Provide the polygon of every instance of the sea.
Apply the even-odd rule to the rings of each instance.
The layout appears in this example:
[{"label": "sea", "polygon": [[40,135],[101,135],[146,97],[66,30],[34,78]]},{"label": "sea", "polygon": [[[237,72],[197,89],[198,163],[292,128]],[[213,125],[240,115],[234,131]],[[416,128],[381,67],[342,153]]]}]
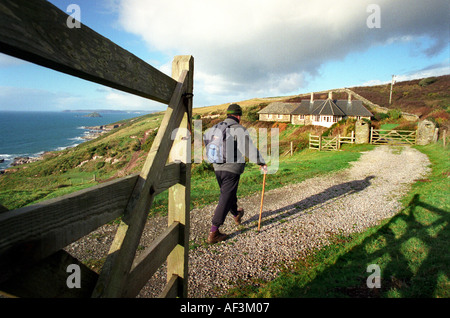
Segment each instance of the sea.
[{"label": "sea", "polygon": [[125,112],[111,112],[100,113],[101,117],[85,117],[91,112],[30,112],[0,111],[0,171],[10,167],[16,157],[40,157],[44,152],[62,150],[70,147],[74,147],[86,141],[83,137],[87,135],[91,131],[86,127],[110,124],[124,119],[128,119],[144,115],[147,113]]}]

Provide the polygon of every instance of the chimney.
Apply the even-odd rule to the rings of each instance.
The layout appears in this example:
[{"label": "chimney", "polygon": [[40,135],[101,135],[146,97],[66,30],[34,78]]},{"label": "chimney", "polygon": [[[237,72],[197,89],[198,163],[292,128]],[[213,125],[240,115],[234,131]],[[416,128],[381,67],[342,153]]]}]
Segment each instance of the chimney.
[{"label": "chimney", "polygon": [[352,97],[350,93],[348,93],[348,104],[351,104],[352,102]]},{"label": "chimney", "polygon": [[330,91],[329,91],[328,95],[328,99],[332,99],[332,93],[334,92]]},{"label": "chimney", "polygon": [[314,102],[314,93],[311,93],[311,97],[310,102],[312,105]]}]

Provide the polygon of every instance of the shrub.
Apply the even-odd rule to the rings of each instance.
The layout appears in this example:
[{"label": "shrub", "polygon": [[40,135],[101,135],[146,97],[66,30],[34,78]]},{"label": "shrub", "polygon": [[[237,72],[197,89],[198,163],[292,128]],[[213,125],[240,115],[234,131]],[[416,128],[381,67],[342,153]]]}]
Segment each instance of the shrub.
[{"label": "shrub", "polygon": [[248,110],[244,111],[244,116],[246,120],[250,122],[254,122],[259,120],[259,113],[258,115],[259,108],[256,106],[249,108]]},{"label": "shrub", "polygon": [[437,81],[437,78],[435,77],[431,77],[423,79],[419,82],[418,86],[425,87],[432,84]]},{"label": "shrub", "polygon": [[390,119],[392,119],[396,120],[400,118],[402,113],[401,110],[396,109],[392,109],[388,111],[388,115]]},{"label": "shrub", "polygon": [[205,161],[202,161],[202,163],[195,165],[192,166],[192,174],[198,174],[202,175],[206,173],[213,172],[214,170],[213,165]]},{"label": "shrub", "polygon": [[381,121],[381,120],[389,118],[389,115],[386,113],[374,113],[374,117],[376,121]]}]

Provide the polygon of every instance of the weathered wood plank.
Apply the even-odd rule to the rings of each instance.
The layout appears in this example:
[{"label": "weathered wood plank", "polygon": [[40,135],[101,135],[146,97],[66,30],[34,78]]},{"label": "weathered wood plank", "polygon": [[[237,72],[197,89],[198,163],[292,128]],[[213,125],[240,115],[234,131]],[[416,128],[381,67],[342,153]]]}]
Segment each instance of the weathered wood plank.
[{"label": "weathered wood plank", "polygon": [[164,169],[163,176],[159,181],[154,187],[154,191],[155,195],[156,195],[164,191],[177,184],[183,182],[184,184],[184,179],[181,178],[181,174],[186,172],[186,166],[184,163],[177,161],[179,162],[172,162],[166,165]]},{"label": "weathered wood plank", "polygon": [[[31,298],[89,298],[95,285],[98,275],[75,258],[63,250],[61,250],[12,277],[7,281],[0,284],[0,291],[9,296]],[[79,275],[80,283],[79,288],[70,288],[67,284],[68,277],[71,283],[72,281],[71,276],[74,270],[68,270],[68,265],[77,265],[79,270]]]},{"label": "weathered wood plank", "polygon": [[6,212],[9,211],[7,208],[0,204],[0,213]]},{"label": "weathered wood plank", "polygon": [[[189,249],[188,245],[189,237],[190,203],[191,155],[191,136],[190,131],[191,125],[192,99],[187,99],[187,109],[176,135],[172,149],[169,155],[169,161],[178,160],[182,161],[186,166],[183,177],[187,181],[182,184],[178,183],[169,189],[168,206],[168,222],[169,226],[174,222],[180,222],[183,226],[179,244],[175,248],[170,254],[167,259],[167,276],[168,282],[175,275],[180,278],[182,284],[176,285],[183,287],[176,290],[177,296],[187,298],[188,276],[188,255]],[[189,94],[193,92],[193,77],[194,61],[192,56],[185,56],[174,61],[172,68],[172,76],[177,79],[183,71],[188,70],[189,72],[187,92]]]},{"label": "weathered wood plank", "polygon": [[169,103],[177,84],[175,80],[149,65],[129,52],[82,24],[80,28],[69,28],[67,24],[68,15],[47,1],[43,0],[2,0],[0,4],[0,52],[8,54],[64,73],[130,93],[167,104]]},{"label": "weathered wood plank", "polygon": [[155,186],[159,181],[170,150],[173,143],[171,136],[174,129],[178,127],[185,112],[185,108],[183,95],[186,91],[187,83],[186,79],[188,72],[183,72],[171,101],[167,109],[159,130],[150,150],[148,156],[132,194],[123,218],[120,224],[93,294],[93,297],[120,297],[134,258],[137,246],[145,224],[145,220],[155,195]]},{"label": "weathered wood plank", "polygon": [[135,297],[146,283],[161,265],[165,262],[167,257],[179,242],[179,234],[181,226],[179,222],[174,222],[156,239],[152,243],[134,262],[122,297]]},{"label": "weathered wood plank", "polygon": [[6,212],[0,214],[0,282],[23,267],[36,262],[52,254],[110,221],[122,215],[137,179],[138,175],[134,175],[106,183],[34,205]]},{"label": "weathered wood plank", "polygon": [[[123,214],[134,186],[139,178],[138,173],[124,178],[119,179],[34,205],[15,210],[5,212],[0,215],[0,282],[4,280],[15,271],[19,271],[23,266],[28,266],[59,250],[78,239],[88,234],[100,226],[115,219]],[[179,162],[175,162],[165,165],[163,172],[164,178],[155,185],[155,195],[168,189],[172,186],[181,182],[180,175],[186,168],[184,164]]]},{"label": "weathered wood plank", "polygon": [[168,282],[165,287],[161,293],[158,297],[159,298],[176,298],[178,295],[177,291],[178,291],[180,283],[181,278],[174,274],[168,279]]}]

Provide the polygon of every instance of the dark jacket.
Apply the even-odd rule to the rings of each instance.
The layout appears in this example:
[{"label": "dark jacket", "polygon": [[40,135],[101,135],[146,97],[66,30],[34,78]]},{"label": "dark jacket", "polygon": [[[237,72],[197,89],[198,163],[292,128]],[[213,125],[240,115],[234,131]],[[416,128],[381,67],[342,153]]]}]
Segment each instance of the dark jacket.
[{"label": "dark jacket", "polygon": [[238,119],[230,115],[225,121],[228,125],[226,143],[226,162],[222,164],[213,164],[213,166],[215,171],[226,171],[238,174],[243,174],[245,167],[245,158],[249,158],[250,161],[259,165],[265,165],[265,162],[260,153],[251,140],[248,130],[239,123]]}]

